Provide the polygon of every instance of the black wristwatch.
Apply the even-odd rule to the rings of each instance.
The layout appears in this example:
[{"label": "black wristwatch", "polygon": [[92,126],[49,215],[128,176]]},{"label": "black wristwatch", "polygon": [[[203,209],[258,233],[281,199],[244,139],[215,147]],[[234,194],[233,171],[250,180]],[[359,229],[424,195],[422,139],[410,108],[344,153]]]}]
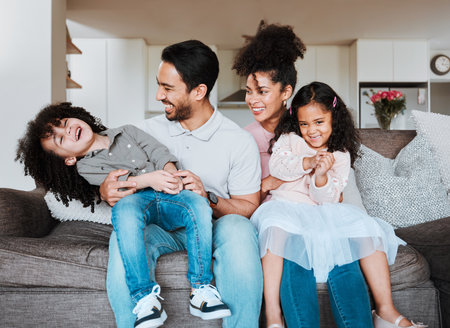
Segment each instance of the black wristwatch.
[{"label": "black wristwatch", "polygon": [[218,198],[215,193],[211,192],[212,191],[207,191],[206,194],[207,194],[207,198],[209,202],[210,207],[212,208],[216,207],[216,206],[218,202]]}]

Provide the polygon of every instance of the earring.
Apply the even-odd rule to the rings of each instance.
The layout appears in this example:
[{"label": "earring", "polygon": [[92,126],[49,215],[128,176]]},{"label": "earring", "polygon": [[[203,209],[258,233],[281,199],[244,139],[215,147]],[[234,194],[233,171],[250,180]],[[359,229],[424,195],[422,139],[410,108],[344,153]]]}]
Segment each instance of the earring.
[{"label": "earring", "polygon": [[285,108],[287,106],[287,102],[285,99],[282,103],[282,104]]}]

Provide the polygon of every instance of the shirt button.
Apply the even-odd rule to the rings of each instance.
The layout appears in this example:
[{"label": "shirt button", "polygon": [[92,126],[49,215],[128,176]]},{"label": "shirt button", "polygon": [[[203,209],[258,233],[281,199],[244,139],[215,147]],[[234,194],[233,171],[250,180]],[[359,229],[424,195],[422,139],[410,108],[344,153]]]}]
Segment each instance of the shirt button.
[{"label": "shirt button", "polygon": [[131,148],[131,144],[129,144],[128,143],[127,148]]},{"label": "shirt button", "polygon": [[133,159],[130,161],[133,163],[136,161]]},{"label": "shirt button", "polygon": [[107,155],[112,156],[112,153],[111,152]]},{"label": "shirt button", "polygon": [[185,146],[187,147],[185,148],[189,150],[191,148],[189,146]]}]

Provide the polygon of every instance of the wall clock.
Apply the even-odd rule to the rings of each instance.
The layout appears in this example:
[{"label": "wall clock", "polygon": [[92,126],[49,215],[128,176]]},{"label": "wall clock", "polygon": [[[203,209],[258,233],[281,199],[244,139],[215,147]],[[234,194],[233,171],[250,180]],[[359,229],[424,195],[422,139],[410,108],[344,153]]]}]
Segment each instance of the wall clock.
[{"label": "wall clock", "polygon": [[430,67],[433,73],[437,75],[443,75],[447,74],[450,70],[450,58],[447,56],[443,54],[438,54],[432,58],[430,65]]}]

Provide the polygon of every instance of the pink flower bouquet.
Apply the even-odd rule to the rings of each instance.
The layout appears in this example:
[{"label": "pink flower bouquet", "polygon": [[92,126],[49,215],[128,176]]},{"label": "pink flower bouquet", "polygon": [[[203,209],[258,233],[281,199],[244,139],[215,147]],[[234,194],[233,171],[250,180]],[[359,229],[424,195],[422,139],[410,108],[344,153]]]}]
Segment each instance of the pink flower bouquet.
[{"label": "pink flower bouquet", "polygon": [[394,90],[386,91],[379,91],[376,93],[370,88],[371,95],[370,97],[367,91],[362,94],[366,96],[371,100],[366,103],[373,105],[375,111],[375,115],[379,124],[382,129],[389,129],[391,121],[395,117],[400,113],[404,114],[403,113],[406,108],[404,95],[399,91]]}]

